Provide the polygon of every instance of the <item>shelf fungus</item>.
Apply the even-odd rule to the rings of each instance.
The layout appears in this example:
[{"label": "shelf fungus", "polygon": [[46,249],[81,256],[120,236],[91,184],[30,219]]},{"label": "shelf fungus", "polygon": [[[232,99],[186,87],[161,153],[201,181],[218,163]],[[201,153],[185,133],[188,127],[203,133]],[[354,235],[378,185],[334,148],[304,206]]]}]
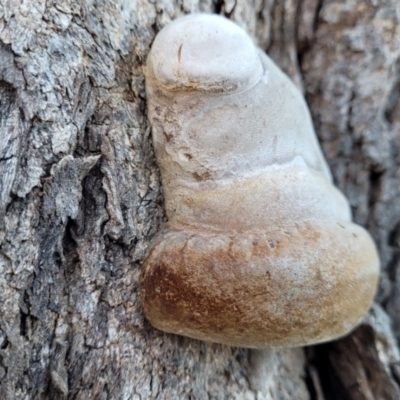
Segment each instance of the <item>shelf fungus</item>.
[{"label": "shelf fungus", "polygon": [[154,147],[161,174],[168,220],[154,240],[144,263],[141,278],[141,299],[145,315],[153,326],[163,331],[208,341],[243,347],[293,347],[328,341],[345,335],[359,323],[369,308],[376,290],[379,268],[377,250],[369,234],[361,227],[351,222],[349,204],[343,195],[332,183],[331,175],[318,143],[307,106],[300,92],[290,80],[251,40],[243,30],[227,19],[214,15],[198,14],[177,19],[157,35],[147,60],[146,71],[146,90]]}]

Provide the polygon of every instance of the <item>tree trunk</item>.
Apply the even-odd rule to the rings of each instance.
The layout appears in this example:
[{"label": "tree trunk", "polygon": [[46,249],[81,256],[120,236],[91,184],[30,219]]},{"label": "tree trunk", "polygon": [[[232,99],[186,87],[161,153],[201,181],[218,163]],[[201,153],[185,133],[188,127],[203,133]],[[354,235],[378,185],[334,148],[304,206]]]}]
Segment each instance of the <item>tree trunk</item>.
[{"label": "tree trunk", "polygon": [[[400,337],[400,6],[397,0],[204,0],[116,1],[94,0],[0,0],[0,399],[230,399],[400,399],[400,357],[396,338]],[[338,187],[349,197],[355,221],[370,230],[379,248],[383,268],[377,300],[363,324],[346,338],[329,344],[302,349],[253,351],[206,343],[157,331],[143,318],[138,293],[138,275],[149,243],[165,218],[160,178],[153,152],[148,121],[142,68],[152,41],[157,32],[171,20],[189,12],[220,12],[240,24],[302,88],[311,109],[315,127]]]}]

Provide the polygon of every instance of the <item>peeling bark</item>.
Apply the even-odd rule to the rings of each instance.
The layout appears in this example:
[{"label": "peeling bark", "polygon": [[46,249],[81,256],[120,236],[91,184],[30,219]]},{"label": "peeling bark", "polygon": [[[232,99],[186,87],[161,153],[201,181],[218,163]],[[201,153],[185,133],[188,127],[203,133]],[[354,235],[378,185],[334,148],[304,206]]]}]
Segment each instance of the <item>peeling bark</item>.
[{"label": "peeling bark", "polygon": [[[173,0],[151,1],[0,0],[0,399],[400,399],[400,359],[397,341],[400,337],[400,63],[400,6],[396,0],[255,0],[249,1]],[[311,109],[316,130],[338,186],[350,200],[356,222],[368,228],[379,246],[383,270],[377,302],[362,325],[346,338],[336,342],[305,349],[252,351],[205,343],[156,331],[143,318],[137,291],[140,266],[149,243],[164,219],[162,189],[152,147],[145,107],[144,79],[142,69],[154,35],[172,19],[187,13],[200,11],[222,13],[243,26],[303,90]]]}]

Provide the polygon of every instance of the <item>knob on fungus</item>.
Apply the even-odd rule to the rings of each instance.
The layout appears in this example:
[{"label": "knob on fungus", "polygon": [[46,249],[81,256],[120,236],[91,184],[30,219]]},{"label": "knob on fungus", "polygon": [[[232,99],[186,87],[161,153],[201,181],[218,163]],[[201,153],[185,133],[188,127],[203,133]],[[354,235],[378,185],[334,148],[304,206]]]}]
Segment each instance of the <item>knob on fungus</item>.
[{"label": "knob on fungus", "polygon": [[328,341],[346,334],[359,323],[371,304],[377,285],[379,262],[375,246],[366,230],[352,222],[348,201],[332,183],[331,175],[316,138],[307,106],[301,94],[290,80],[251,40],[244,31],[232,22],[220,16],[199,14],[179,18],[158,33],[148,57],[146,69],[146,92],[154,145],[165,194],[165,204],[168,221],[154,240],[144,264],[141,279],[141,298],[145,315],[153,326],[164,331],[228,345],[259,348],[270,347],[293,347]]}]

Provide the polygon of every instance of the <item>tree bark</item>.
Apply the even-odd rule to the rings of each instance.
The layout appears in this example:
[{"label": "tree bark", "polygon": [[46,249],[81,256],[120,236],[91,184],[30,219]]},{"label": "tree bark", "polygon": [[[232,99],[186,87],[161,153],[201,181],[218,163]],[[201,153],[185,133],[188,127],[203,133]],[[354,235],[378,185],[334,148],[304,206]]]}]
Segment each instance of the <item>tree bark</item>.
[{"label": "tree bark", "polygon": [[[0,399],[220,399],[400,399],[400,358],[397,340],[400,336],[400,3],[396,0],[230,0],[222,1],[202,0],[118,1],[93,0],[0,0]],[[188,13],[199,11],[221,13],[240,24],[302,89],[311,109],[315,127],[337,185],[349,198],[355,221],[368,229],[376,240],[383,265],[378,298],[362,325],[346,338],[329,344],[302,349],[256,351],[206,343],[156,331],[143,317],[138,296],[138,277],[148,244],[164,220],[162,187],[152,148],[146,105],[142,67],[155,34],[171,20]]]}]

